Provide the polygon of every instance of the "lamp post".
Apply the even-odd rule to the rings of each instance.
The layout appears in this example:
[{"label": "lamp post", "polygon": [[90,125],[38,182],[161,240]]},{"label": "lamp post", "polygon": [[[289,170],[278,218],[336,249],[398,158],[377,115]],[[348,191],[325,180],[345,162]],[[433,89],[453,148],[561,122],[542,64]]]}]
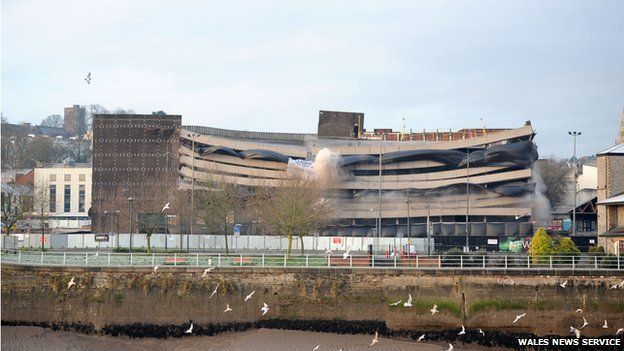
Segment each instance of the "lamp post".
[{"label": "lamp post", "polygon": [[200,135],[196,133],[192,133],[188,136],[190,136],[192,140],[192,148],[191,152],[192,156],[192,178],[191,183],[192,181],[191,194],[191,208],[190,229],[190,233],[187,237],[187,252],[190,252],[190,235],[193,235],[194,231],[194,194],[195,176],[194,171],[195,173],[195,138]]},{"label": "lamp post", "polygon": [[[133,199],[132,197],[128,197],[128,208],[129,228],[129,251],[132,252],[133,233],[132,224],[133,220],[132,211],[132,203]],[[119,237],[118,239],[118,247],[119,245]]]},{"label": "lamp post", "polygon": [[576,218],[577,196],[577,168],[576,145],[576,138],[582,134],[582,132],[576,131],[568,131],[568,134],[573,137],[573,179],[574,185],[573,198],[573,206],[572,229],[572,235],[575,236],[576,234]]},{"label": "lamp post", "polygon": [[376,250],[379,250],[379,244],[381,235],[382,219],[382,142],[385,138],[386,133],[380,134],[379,145],[379,163],[378,196],[378,210],[379,208],[377,223],[378,221],[377,231]]},{"label": "lamp post", "polygon": [[468,147],[467,152],[467,165],[466,188],[466,213],[465,236],[465,248],[464,250],[467,254],[469,251],[469,196],[470,174],[469,175],[470,168],[470,150]]},{"label": "lamp post", "polygon": [[426,231],[427,237],[427,251],[429,257],[431,254],[431,239],[430,220],[430,205],[429,200],[426,205],[427,211]]}]

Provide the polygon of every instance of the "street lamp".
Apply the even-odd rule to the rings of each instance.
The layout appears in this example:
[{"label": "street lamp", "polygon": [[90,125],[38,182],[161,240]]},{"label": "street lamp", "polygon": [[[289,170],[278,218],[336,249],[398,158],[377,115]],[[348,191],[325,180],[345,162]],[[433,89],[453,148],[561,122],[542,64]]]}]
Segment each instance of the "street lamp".
[{"label": "street lamp", "polygon": [[[130,233],[129,242],[129,251],[132,252],[133,233],[132,224],[133,220],[132,211],[132,203],[133,199],[132,197],[128,197],[128,208],[129,228],[129,235]],[[119,237],[118,239],[118,247],[119,245]]]},{"label": "street lamp", "polygon": [[190,252],[190,237],[194,232],[194,199],[195,177],[194,173],[195,171],[195,138],[200,135],[196,133],[190,133],[189,135],[192,140],[192,148],[191,152],[192,160],[192,172],[191,203],[191,211],[190,234],[191,235],[187,235],[187,252]]},{"label": "street lamp", "polygon": [[470,168],[470,150],[468,147],[467,152],[467,164],[466,187],[466,208],[465,241],[465,248],[464,250],[467,254],[469,251],[469,196],[470,174],[469,175]]},{"label": "street lamp", "polygon": [[576,138],[582,134],[582,132],[576,131],[568,131],[568,134],[573,137],[573,142],[574,146],[573,151],[573,170],[574,192],[573,208],[572,229],[572,235],[575,236],[576,234],[576,218],[577,196],[577,168],[576,145]]}]

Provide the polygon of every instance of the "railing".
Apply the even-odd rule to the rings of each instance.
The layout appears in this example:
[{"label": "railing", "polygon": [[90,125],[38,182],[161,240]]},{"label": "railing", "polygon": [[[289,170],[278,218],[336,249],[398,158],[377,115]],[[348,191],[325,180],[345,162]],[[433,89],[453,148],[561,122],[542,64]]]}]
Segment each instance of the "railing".
[{"label": "railing", "polygon": [[342,256],[344,254],[328,255],[316,255],[312,254],[300,255],[251,254],[167,253],[104,253],[88,252],[19,251],[2,253],[0,262],[27,265],[82,266],[153,267],[157,265],[163,267],[190,267],[251,268],[258,267],[277,268],[281,267],[312,268],[396,269],[445,270],[533,270],[537,271],[550,270],[588,271],[592,270],[617,271],[624,273],[624,258],[619,256],[553,256],[533,257],[525,255],[502,255],[498,254],[482,255],[381,256],[359,255]]}]

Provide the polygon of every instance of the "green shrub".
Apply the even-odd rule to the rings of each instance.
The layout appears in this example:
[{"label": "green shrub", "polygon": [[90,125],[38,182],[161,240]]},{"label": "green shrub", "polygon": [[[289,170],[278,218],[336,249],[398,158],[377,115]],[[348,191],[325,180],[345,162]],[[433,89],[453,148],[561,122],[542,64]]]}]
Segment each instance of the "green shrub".
[{"label": "green shrub", "polygon": [[572,259],[567,257],[565,258],[560,258],[556,260],[562,263],[570,263],[573,258],[577,263],[580,258],[581,253],[573,241],[569,237],[565,237],[558,240],[554,248],[556,255],[572,256]]},{"label": "green shrub", "polygon": [[552,240],[544,228],[539,228],[535,233],[531,241],[529,249],[529,253],[532,259],[533,263],[546,263],[550,260],[547,256],[554,254],[555,252],[553,245]]},{"label": "green shrub", "polygon": [[605,254],[605,249],[601,246],[600,246],[594,245],[596,246],[591,246],[588,251],[589,254],[593,256],[604,256]]}]

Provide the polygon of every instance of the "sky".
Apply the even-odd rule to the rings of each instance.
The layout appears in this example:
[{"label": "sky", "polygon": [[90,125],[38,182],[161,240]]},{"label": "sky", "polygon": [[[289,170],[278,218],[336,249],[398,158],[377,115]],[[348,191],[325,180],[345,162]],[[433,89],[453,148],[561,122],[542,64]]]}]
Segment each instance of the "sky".
[{"label": "sky", "polygon": [[[536,140],[541,156],[569,157],[572,153],[572,139],[566,131],[579,130],[578,155],[592,155],[614,144],[624,107],[624,1],[319,1],[297,2],[289,1],[65,1],[1,0],[1,112],[9,121],[37,123],[50,114],[62,114],[64,106],[99,104],[111,109],[119,107],[145,113],[160,110],[183,116],[183,123],[242,130],[316,133],[319,110],[365,112],[365,128],[402,128],[404,117],[407,130],[442,130],[483,127],[494,128],[518,128],[529,119],[537,133]],[[90,86],[83,79],[89,71],[93,75]]]}]

